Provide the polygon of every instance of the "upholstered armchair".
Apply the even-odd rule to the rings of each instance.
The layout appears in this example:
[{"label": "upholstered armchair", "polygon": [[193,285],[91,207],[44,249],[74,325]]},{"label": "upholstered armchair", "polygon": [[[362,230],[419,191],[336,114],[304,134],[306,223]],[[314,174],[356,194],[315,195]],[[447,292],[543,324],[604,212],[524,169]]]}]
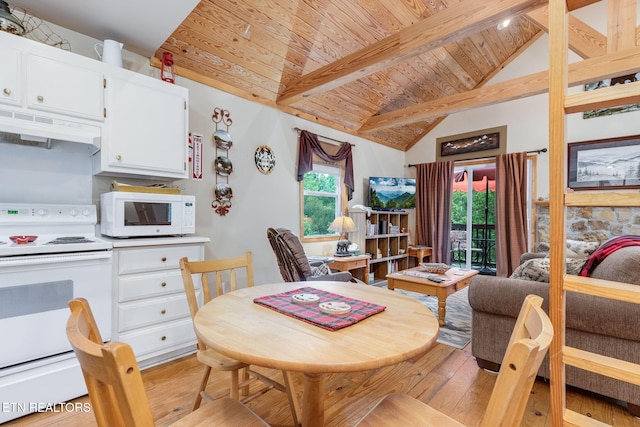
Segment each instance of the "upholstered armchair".
[{"label": "upholstered armchair", "polygon": [[342,282],[354,281],[350,272],[331,272],[325,264],[319,261],[310,263],[304,251],[304,249],[298,237],[289,230],[282,228],[269,228],[267,231],[267,236],[276,257],[281,274],[283,278],[286,282],[304,281],[344,281]]}]

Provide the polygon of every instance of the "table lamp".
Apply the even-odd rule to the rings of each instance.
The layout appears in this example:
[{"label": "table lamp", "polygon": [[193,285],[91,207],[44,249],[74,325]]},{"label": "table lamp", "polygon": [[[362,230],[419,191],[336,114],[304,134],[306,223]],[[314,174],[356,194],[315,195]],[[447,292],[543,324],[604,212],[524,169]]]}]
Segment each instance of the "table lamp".
[{"label": "table lamp", "polygon": [[349,256],[348,247],[352,244],[347,238],[347,233],[356,230],[355,224],[351,218],[346,216],[337,216],[327,229],[336,232],[340,234],[340,239],[337,243],[337,248],[335,256]]}]

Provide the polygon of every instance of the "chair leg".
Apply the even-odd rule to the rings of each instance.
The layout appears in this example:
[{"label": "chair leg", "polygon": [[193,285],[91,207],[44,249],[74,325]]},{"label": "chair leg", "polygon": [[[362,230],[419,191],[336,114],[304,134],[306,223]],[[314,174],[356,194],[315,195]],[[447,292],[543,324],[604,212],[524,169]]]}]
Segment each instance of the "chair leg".
[{"label": "chair leg", "polygon": [[202,398],[201,394],[205,389],[207,385],[211,370],[211,366],[205,365],[203,376],[202,375],[200,386],[197,392],[192,409],[194,411],[199,408]]},{"label": "chair leg", "polygon": [[301,425],[299,417],[301,413],[300,405],[296,395],[297,394],[295,388],[291,375],[288,371],[282,371],[283,379],[285,390],[290,407],[292,415],[294,426],[298,427]]}]

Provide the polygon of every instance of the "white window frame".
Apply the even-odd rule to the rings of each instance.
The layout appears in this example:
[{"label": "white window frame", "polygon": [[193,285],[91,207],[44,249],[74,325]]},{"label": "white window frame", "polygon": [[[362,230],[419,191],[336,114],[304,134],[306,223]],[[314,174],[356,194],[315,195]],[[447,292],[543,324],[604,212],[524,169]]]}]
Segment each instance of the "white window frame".
[{"label": "white window frame", "polygon": [[340,236],[334,232],[330,234],[322,235],[305,236],[304,231],[304,223],[305,219],[304,212],[304,196],[332,197],[336,199],[334,217],[341,216],[346,198],[346,191],[343,183],[344,177],[344,167],[337,165],[332,165],[317,163],[314,162],[312,173],[328,174],[336,176],[336,192],[334,193],[311,191],[304,189],[304,180],[300,182],[300,234],[302,242],[320,241],[337,240]]}]

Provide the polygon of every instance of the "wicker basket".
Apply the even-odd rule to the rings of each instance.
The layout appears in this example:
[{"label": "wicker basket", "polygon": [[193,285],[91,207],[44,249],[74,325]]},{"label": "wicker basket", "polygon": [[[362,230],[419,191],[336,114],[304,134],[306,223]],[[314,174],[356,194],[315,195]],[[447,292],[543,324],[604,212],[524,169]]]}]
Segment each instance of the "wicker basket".
[{"label": "wicker basket", "polygon": [[422,263],[421,265],[426,272],[434,274],[443,274],[452,267],[448,265],[443,263]]}]

